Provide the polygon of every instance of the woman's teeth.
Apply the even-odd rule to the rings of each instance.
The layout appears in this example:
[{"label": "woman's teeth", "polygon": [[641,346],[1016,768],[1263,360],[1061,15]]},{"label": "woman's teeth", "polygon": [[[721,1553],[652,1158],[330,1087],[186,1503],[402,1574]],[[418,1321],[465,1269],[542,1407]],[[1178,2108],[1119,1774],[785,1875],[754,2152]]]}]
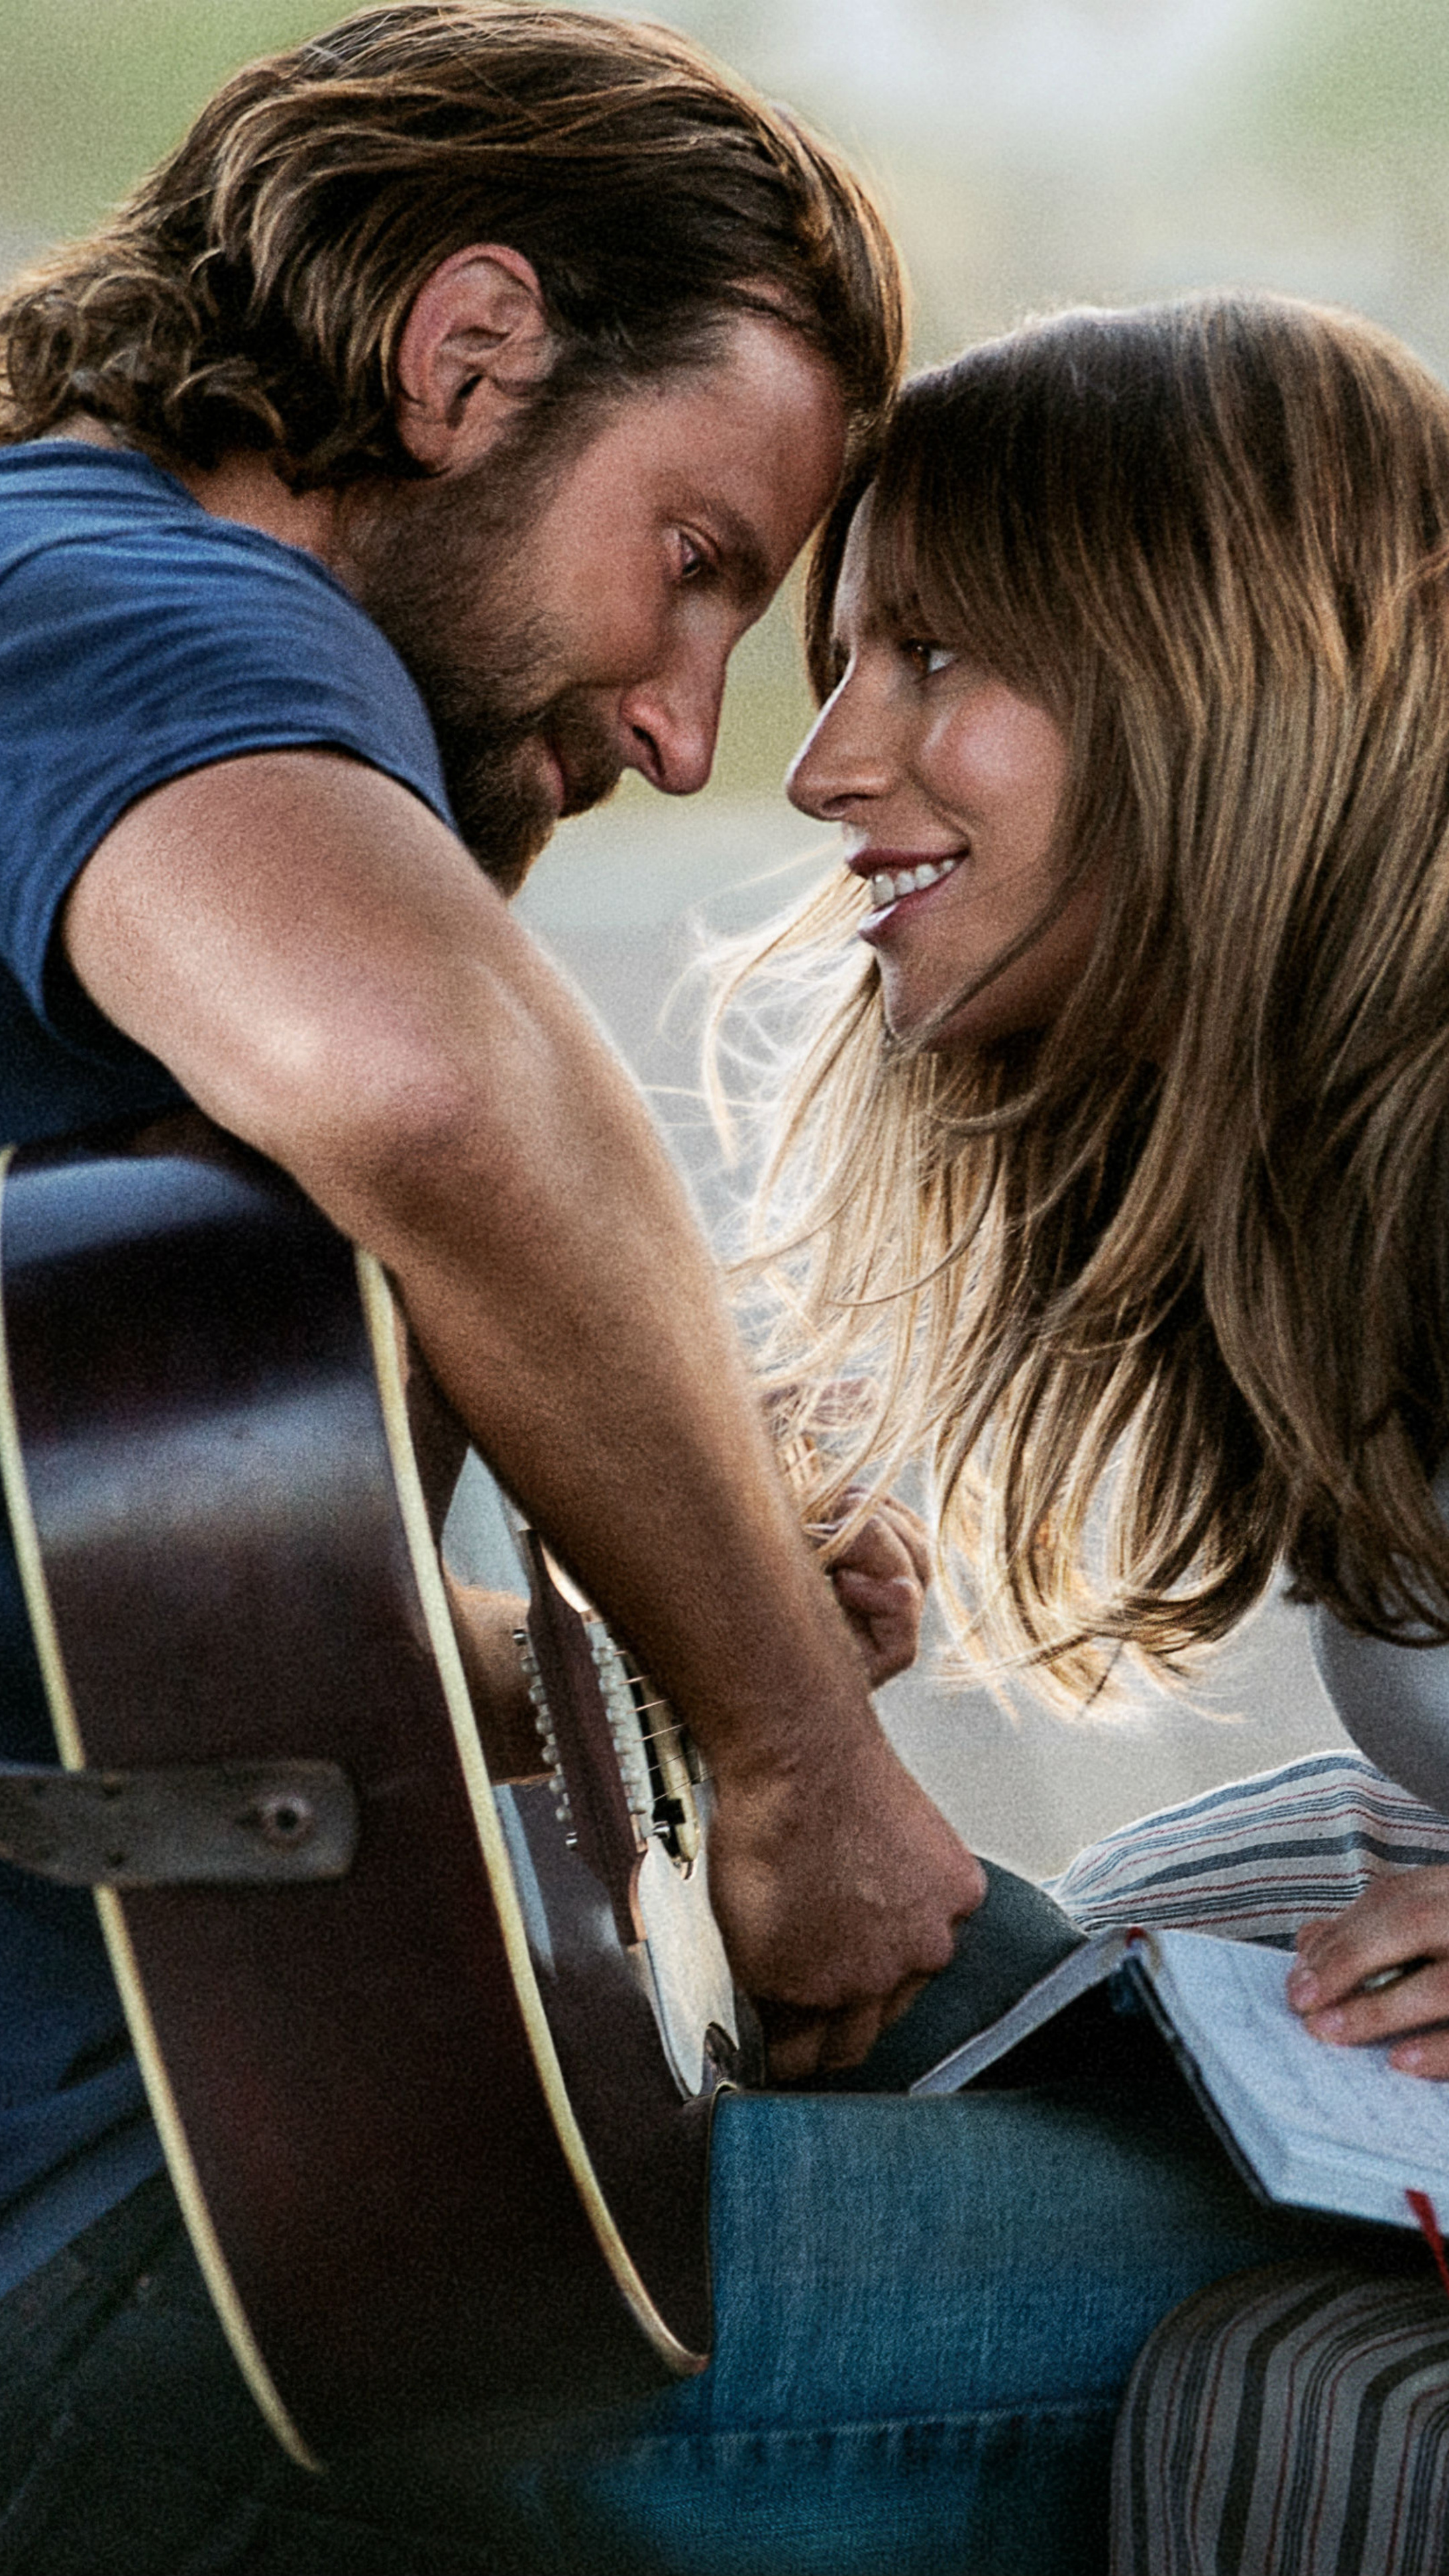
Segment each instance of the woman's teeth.
[{"label": "woman's teeth", "polygon": [[923,863],[913,868],[897,872],[878,872],[869,879],[869,894],[873,907],[881,908],[901,899],[909,893],[926,888],[953,872],[960,861],[953,856],[938,863]]}]

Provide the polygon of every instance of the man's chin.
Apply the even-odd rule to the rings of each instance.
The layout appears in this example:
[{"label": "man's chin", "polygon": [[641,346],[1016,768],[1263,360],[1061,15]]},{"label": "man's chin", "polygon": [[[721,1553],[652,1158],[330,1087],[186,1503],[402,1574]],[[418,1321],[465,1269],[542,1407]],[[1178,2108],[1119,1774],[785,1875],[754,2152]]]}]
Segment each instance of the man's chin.
[{"label": "man's chin", "polygon": [[539,807],[525,814],[513,803],[507,811],[500,810],[500,800],[490,795],[477,803],[455,790],[453,804],[460,836],[489,881],[509,901],[517,894],[552,835],[557,818],[552,808]]},{"label": "man's chin", "polygon": [[489,759],[480,759],[449,779],[453,805],[461,837],[492,883],[509,899],[516,895],[561,820],[592,810],[615,791],[621,772],[584,762],[572,773],[548,746],[537,743],[528,762],[503,772]]}]

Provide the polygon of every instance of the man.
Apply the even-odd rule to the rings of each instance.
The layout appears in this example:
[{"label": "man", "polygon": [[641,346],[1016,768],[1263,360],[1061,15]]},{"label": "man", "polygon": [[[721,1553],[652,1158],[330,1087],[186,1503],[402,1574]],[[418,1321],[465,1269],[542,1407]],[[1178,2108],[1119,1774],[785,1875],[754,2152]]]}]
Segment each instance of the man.
[{"label": "man", "polygon": [[[878,216],[839,161],[672,36],[562,10],[403,0],[239,75],[105,230],[14,288],[0,317],[9,386],[0,447],[0,1019],[0,1109],[22,1139],[191,1101],[290,1171],[330,1219],[387,1263],[424,1360],[450,1406],[692,1724],[719,1788],[711,1883],[739,1976],[761,2001],[779,2075],[846,2069],[949,1958],[984,1879],[880,1736],[850,1635],[796,1528],[692,1222],[632,1086],[504,904],[555,824],[635,768],[669,794],[707,777],[727,656],[870,441],[900,364],[898,274]],[[780,2426],[763,2566],[796,2564],[784,2527],[818,2526],[822,2565],[902,2524],[901,2466],[877,2418],[951,2418],[973,2461],[1002,2385],[977,2300],[985,2265],[1016,2290],[1024,2255],[982,2248],[977,2212],[1058,2270],[1053,2219],[1017,2181],[1066,2169],[1002,2112],[974,2125],[1001,2169],[965,2179],[955,2107],[764,2100],[727,2105],[716,2169],[722,2358],[704,2384],[577,2458],[591,2501],[539,2506],[538,2465],[490,2465],[474,2422],[339,2469],[317,2503],[267,2445],[187,2268],[88,1907],[7,1872],[0,1886],[0,1973],[9,2006],[0,2177],[0,2566],[16,2571],[528,2565],[739,2564],[732,2442]],[[1201,2279],[1164,2183],[1162,2221],[1132,2300],[1036,2332],[1051,2361],[1016,2538],[1066,2528],[1131,2349],[1171,2297]],[[8,1549],[2,1556],[5,1756],[50,1759],[51,1738]],[[654,2482],[657,2535],[630,2557],[661,2441],[714,2498]],[[818,2443],[803,2486],[791,2442],[846,2413],[850,2474]],[[1216,2269],[1255,2250],[1234,2206]],[[938,2481],[926,2521],[958,2510]]]},{"label": "man", "polygon": [[[560,817],[599,800],[628,766],[677,795],[707,779],[728,652],[768,601],[887,402],[900,360],[899,278],[879,218],[840,163],[676,41],[561,13],[409,6],[378,10],[233,81],[105,233],[10,295],[4,466],[7,1133],[35,1137],[187,1097],[291,1171],[330,1218],[386,1261],[428,1366],[458,1415],[688,1715],[720,1785],[714,1892],[742,1979],[761,1997],[784,2072],[849,2062],[950,1951],[952,1926],[980,1897],[980,1873],[884,1745],[846,1629],[796,1530],[686,1206],[621,1068],[503,907]],[[12,1997],[29,1975],[50,2018],[48,2075],[13,2076],[10,2279],[135,2178],[134,2098],[112,2064],[93,2088],[65,2058],[103,2050],[112,2006],[80,1916],[6,1876]],[[36,1755],[46,1743],[9,1554],[9,1754]]]},{"label": "man", "polygon": [[[893,2001],[940,1961],[979,1887],[970,1864],[886,1753],[836,1616],[792,1528],[683,1203],[619,1068],[502,906],[554,826],[636,768],[667,793],[690,793],[708,776],[727,653],[767,602],[889,392],[899,350],[895,273],[876,218],[841,168],[673,43],[577,18],[398,7],[241,76],[102,239],[11,300],[9,438],[10,483],[7,701],[19,717],[10,843],[29,912],[40,1013],[11,997],[38,1092],[30,1133],[184,1093],[292,1171],[331,1218],[386,1260],[437,1380],[471,1430],[690,1715],[722,1781],[721,1898],[751,1985],[804,2017],[786,2066],[859,2055]],[[437,780],[416,700],[379,745],[351,706],[313,709],[275,639],[288,618],[301,652],[351,656],[354,697],[393,659],[317,565],[359,601],[414,674],[443,760]],[[839,1831],[816,1812],[814,1862],[790,1845],[804,1775],[827,1743],[840,1786]],[[82,657],[103,615],[113,660],[113,697]],[[206,661],[210,597],[229,626],[217,676]],[[271,603],[272,632],[252,645],[253,599]],[[73,814],[63,784],[73,759],[88,782]]]}]

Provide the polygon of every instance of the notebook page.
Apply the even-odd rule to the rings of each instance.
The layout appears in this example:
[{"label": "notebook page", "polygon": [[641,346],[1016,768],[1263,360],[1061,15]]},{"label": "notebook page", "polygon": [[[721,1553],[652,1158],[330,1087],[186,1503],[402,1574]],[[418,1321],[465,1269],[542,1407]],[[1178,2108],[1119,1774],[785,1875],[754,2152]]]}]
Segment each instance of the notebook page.
[{"label": "notebook page", "polygon": [[1225,2067],[1271,2129],[1319,2139],[1350,2153],[1441,2176],[1449,2171],[1449,2087],[1403,2073],[1387,2065],[1387,2044],[1357,2049],[1335,2048],[1312,2038],[1286,2003],[1284,1988],[1290,1960],[1284,1953],[1214,1936],[1170,1930],[1150,1934],[1153,1982],[1208,2081],[1215,2066]]}]

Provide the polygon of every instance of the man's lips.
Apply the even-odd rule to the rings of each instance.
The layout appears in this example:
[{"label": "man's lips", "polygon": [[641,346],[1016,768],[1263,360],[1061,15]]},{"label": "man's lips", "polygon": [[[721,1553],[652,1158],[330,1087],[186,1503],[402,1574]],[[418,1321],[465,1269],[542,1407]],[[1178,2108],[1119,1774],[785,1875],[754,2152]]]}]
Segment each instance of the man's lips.
[{"label": "man's lips", "polygon": [[561,814],[565,818],[591,811],[613,794],[623,773],[621,766],[615,765],[606,770],[595,768],[582,780],[572,780],[565,774],[565,791]]},{"label": "man's lips", "polygon": [[546,740],[539,739],[539,752],[544,791],[556,819],[561,818],[568,810],[568,782],[561,763]]},{"label": "man's lips", "polygon": [[537,736],[546,784],[556,819],[570,817],[592,809],[612,794],[623,771],[614,740],[599,727],[577,722],[556,732],[540,730]]}]

